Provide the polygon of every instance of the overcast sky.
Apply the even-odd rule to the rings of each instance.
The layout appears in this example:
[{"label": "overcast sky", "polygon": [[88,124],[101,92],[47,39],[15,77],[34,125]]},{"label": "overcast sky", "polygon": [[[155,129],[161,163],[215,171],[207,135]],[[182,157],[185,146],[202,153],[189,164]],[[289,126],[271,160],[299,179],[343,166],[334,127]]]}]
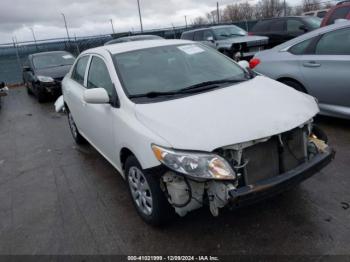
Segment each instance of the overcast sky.
[{"label": "overcast sky", "polygon": [[[12,37],[16,36],[18,41],[33,40],[30,28],[33,28],[37,39],[45,39],[66,36],[63,19],[61,13],[65,14],[67,19],[70,35],[82,36],[104,34],[108,34],[112,32],[111,25],[109,20],[113,19],[115,29],[117,32],[140,29],[137,6],[137,0],[0,0],[0,43],[7,43],[12,41]],[[192,19],[216,8],[216,0],[140,0],[144,29],[149,29],[163,27],[169,27],[173,24],[179,26],[185,24],[184,16],[187,15],[189,24]],[[220,6],[223,6],[239,1],[237,0],[219,0]],[[299,0],[286,0],[289,4],[294,5],[299,3]],[[257,0],[249,0],[253,3]]]}]

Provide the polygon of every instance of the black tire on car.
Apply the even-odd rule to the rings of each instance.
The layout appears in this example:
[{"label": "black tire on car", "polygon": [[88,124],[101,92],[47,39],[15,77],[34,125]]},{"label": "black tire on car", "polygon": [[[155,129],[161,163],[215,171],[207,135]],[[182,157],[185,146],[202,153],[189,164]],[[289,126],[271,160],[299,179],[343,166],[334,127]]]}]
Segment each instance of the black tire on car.
[{"label": "black tire on car", "polygon": [[80,134],[78,129],[76,125],[73,117],[70,111],[68,110],[67,114],[68,118],[68,121],[71,133],[72,133],[73,138],[78,145],[85,144],[86,142],[85,138]]},{"label": "black tire on car", "polygon": [[284,80],[279,81],[293,88],[298,91],[305,93],[307,93],[307,92],[304,87],[304,86],[299,83],[296,81],[291,80],[287,79],[282,79]]},{"label": "black tire on car", "polygon": [[125,170],[126,178],[128,185],[129,192],[132,199],[134,205],[138,213],[145,222],[149,224],[157,226],[163,224],[169,220],[174,212],[171,207],[166,198],[164,193],[160,187],[160,179],[159,174],[152,174],[144,171],[135,156],[129,156],[125,163]]}]

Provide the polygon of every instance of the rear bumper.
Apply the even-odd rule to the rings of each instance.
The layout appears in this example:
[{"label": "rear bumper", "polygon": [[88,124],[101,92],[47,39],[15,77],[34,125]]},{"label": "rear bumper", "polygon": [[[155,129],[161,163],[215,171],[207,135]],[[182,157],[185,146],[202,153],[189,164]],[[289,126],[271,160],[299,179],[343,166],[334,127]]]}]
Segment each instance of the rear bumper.
[{"label": "rear bumper", "polygon": [[271,178],[260,181],[252,185],[242,187],[229,191],[230,198],[229,200],[232,207],[235,207],[244,205],[248,205],[253,203],[267,198],[280,193],[284,191],[310,177],[319,171],[333,160],[335,155],[335,151],[329,148],[327,152],[320,154],[316,156],[310,161],[304,164],[303,164],[292,170]]}]

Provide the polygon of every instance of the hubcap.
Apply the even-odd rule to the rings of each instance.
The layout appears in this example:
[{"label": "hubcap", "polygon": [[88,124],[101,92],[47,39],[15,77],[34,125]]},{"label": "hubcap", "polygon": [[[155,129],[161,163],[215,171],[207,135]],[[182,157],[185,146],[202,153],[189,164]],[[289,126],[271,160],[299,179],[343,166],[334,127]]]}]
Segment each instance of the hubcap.
[{"label": "hubcap", "polygon": [[68,119],[70,127],[72,133],[75,138],[77,137],[77,128],[75,124],[74,120],[71,114],[72,113],[68,113]]},{"label": "hubcap", "polygon": [[151,191],[148,183],[144,175],[140,169],[136,167],[131,167],[128,174],[128,181],[131,191],[133,199],[133,200],[136,204],[139,210],[146,215],[150,215],[152,213],[152,209],[153,201]]}]

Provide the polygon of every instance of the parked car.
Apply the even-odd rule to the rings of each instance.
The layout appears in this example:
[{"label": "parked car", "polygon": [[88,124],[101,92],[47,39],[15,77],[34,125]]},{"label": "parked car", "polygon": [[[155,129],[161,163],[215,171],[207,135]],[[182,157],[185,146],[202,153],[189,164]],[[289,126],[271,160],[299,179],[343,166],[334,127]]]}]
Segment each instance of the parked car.
[{"label": "parked car", "polygon": [[349,72],[350,64],[350,22],[346,22],[324,27],[299,37],[274,48],[257,54],[254,58],[259,60],[256,64],[255,70],[260,73],[282,82],[293,87],[298,90],[318,98],[321,114],[346,118],[350,119],[350,76]]},{"label": "parked car", "polygon": [[327,14],[323,19],[321,25],[322,27],[325,26],[335,23],[337,20],[342,19],[350,20],[350,1],[340,1],[342,2],[338,2],[333,8],[331,8]]},{"label": "parked car", "polygon": [[316,29],[319,28],[322,20],[318,17],[306,16],[294,16],[292,17],[281,17],[268,19],[264,19],[257,22],[249,33],[251,35],[261,35],[269,37],[269,47],[271,48],[303,34]]},{"label": "parked car", "polygon": [[248,36],[246,31],[234,25],[226,25],[222,26],[214,26],[206,28],[202,28],[189,31],[183,32],[180,39],[198,41],[204,44],[214,48],[226,55],[237,60],[241,58],[249,59],[257,52],[264,49],[268,44],[268,38],[259,36]]},{"label": "parked car", "polygon": [[62,93],[61,88],[61,82],[64,77],[68,72],[75,59],[73,55],[65,51],[53,51],[51,52],[45,52],[37,53],[29,55],[27,59],[23,68],[23,81],[26,87],[29,94],[35,94],[37,97],[39,102],[45,102],[48,95],[58,96]]},{"label": "parked car", "polygon": [[130,36],[122,37],[115,39],[109,41],[104,44],[105,45],[109,45],[119,43],[121,43],[133,41],[141,41],[150,40],[154,40],[165,39],[161,37],[156,35],[133,35],[135,36]]},{"label": "parked car", "polygon": [[278,192],[311,176],[331,161],[334,153],[314,130],[312,119],[319,111],[316,100],[312,97],[266,77],[257,75],[211,48],[199,43],[181,40],[133,42],[100,47],[83,52],[63,81],[63,96],[69,124],[73,137],[77,143],[88,141],[117,169],[127,182],[131,197],[138,213],[147,223],[156,224],[163,222],[174,211],[181,216],[195,209],[208,205],[213,215],[217,216],[220,208],[230,205],[235,206],[258,200]]},{"label": "parked car", "polygon": [[315,16],[320,18],[324,18],[327,13],[330,10],[328,9],[320,9],[318,10],[317,10],[306,12],[301,15],[306,16]]}]

